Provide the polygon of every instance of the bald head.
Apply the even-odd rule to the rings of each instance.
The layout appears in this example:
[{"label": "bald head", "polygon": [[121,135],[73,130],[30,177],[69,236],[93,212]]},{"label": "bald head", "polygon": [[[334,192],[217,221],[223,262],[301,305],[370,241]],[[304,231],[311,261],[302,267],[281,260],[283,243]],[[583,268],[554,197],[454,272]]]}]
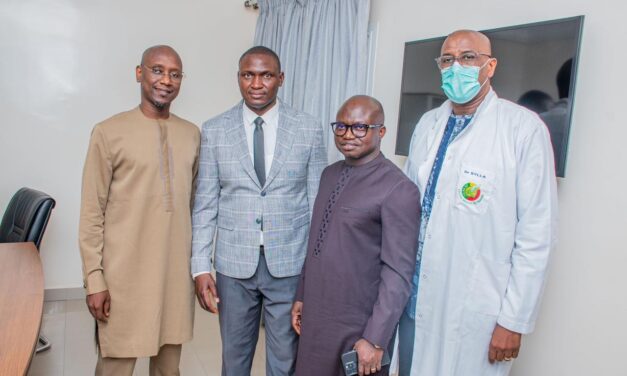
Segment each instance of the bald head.
[{"label": "bald head", "polygon": [[148,48],[143,52],[141,60],[141,65],[145,65],[146,61],[150,60],[151,57],[161,54],[165,54],[173,56],[182,67],[182,62],[180,57],[176,51],[171,47],[167,45],[157,45]]},{"label": "bald head", "polygon": [[183,77],[182,64],[180,57],[174,49],[168,46],[163,45],[159,45],[148,48],[144,51],[140,65],[136,66],[135,71],[136,81],[140,83],[141,91],[141,98],[140,108],[144,114],[150,118],[167,118],[169,115],[169,108],[171,103],[178,95]]},{"label": "bald head", "polygon": [[337,148],[345,156],[345,162],[351,165],[361,165],[367,163],[375,158],[380,154],[380,149],[381,139],[385,136],[386,130],[384,126],[384,112],[381,103],[376,99],[372,97],[364,95],[358,95],[350,98],[342,105],[337,114],[337,123],[343,123],[344,127],[339,133],[334,125],[334,131],[335,135],[334,140]]},{"label": "bald head", "polygon": [[365,95],[356,95],[345,101],[338,111],[337,115],[337,119],[350,115],[351,118],[360,118],[351,123],[383,124],[385,120],[384,111],[381,103],[375,98]]},{"label": "bald head", "polygon": [[[441,52],[442,54],[449,53],[451,49],[463,49],[466,51],[472,50],[487,55],[491,55],[491,43],[488,37],[484,34],[480,32],[472,30],[458,30],[448,35],[442,46]],[[465,52],[461,50],[457,52]]]}]

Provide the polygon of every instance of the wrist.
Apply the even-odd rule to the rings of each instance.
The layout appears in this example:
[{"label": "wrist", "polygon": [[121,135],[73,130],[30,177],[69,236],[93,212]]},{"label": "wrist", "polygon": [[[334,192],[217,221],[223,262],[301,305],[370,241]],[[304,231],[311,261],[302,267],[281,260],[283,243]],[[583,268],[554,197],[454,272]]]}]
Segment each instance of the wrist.
[{"label": "wrist", "polygon": [[363,341],[364,344],[366,344],[371,347],[375,349],[381,349],[381,347],[380,347],[369,340],[365,338],[362,337],[358,342]]},{"label": "wrist", "polygon": [[380,341],[376,341],[372,338],[362,337],[361,338],[371,346],[378,350],[383,349],[378,342]]}]

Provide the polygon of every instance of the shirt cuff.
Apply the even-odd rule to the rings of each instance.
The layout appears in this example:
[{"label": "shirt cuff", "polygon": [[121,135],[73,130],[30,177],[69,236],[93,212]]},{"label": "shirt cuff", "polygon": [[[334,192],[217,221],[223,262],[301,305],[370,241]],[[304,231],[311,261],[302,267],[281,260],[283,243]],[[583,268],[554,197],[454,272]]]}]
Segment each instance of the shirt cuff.
[{"label": "shirt cuff", "polygon": [[212,268],[211,261],[210,257],[204,256],[200,256],[196,257],[191,257],[191,276],[199,275],[199,274],[212,272]]},{"label": "shirt cuff", "polygon": [[87,295],[89,295],[108,290],[106,282],[104,278],[102,270],[96,270],[88,275],[84,282],[84,286],[86,290]]},{"label": "shirt cuff", "polygon": [[206,274],[210,274],[210,272],[208,271],[200,271],[202,272],[193,273],[192,275],[193,279],[194,279],[200,275]]}]

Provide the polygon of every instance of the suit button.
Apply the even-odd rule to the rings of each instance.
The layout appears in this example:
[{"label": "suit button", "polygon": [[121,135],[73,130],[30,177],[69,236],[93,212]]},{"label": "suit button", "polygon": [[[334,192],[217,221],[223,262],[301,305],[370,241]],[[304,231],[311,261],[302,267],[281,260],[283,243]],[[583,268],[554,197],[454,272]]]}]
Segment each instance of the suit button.
[{"label": "suit button", "polygon": [[261,219],[259,218],[257,218],[256,221],[257,224],[261,224]]},{"label": "suit button", "polygon": [[262,191],[260,195],[263,197],[267,196],[266,195],[266,191]]}]

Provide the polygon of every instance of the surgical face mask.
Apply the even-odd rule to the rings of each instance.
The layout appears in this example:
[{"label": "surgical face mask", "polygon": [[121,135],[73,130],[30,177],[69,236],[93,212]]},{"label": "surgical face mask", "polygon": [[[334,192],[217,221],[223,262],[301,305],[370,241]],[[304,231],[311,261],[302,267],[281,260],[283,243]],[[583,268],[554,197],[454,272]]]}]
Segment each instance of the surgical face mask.
[{"label": "surgical face mask", "polygon": [[490,60],[487,60],[485,64],[480,67],[472,66],[463,66],[456,62],[450,67],[441,70],[442,85],[441,87],[448,98],[453,102],[457,104],[463,104],[468,102],[474,98],[479,92],[483,85],[487,82],[487,78],[481,85],[478,80],[480,70],[484,68]]}]

